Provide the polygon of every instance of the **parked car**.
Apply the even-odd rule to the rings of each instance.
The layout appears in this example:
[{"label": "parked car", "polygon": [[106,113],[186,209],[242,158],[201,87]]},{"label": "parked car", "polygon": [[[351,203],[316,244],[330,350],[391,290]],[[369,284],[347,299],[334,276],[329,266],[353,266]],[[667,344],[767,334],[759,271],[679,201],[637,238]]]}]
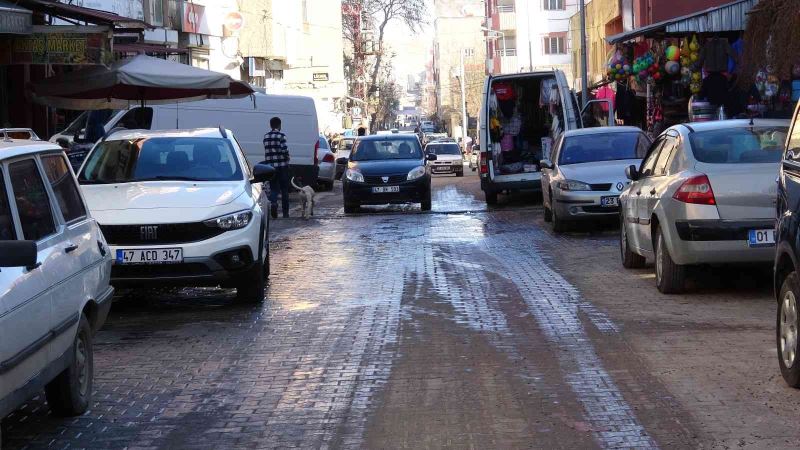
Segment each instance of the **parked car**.
[{"label": "parked car", "polygon": [[682,291],[687,272],[696,264],[766,263],[775,259],[775,219],[776,177],[789,122],[780,120],[731,120],[724,121],[678,125],[670,128],[655,140],[640,167],[631,166],[625,171],[632,182],[620,197],[620,246],[623,265],[629,268],[644,266],[646,258],[655,259],[656,285],[662,293],[676,293]]},{"label": "parked car", "polygon": [[331,148],[331,149],[335,154],[337,160],[336,167],[336,180],[341,179],[342,176],[346,167],[346,164],[341,164],[337,162],[343,158],[346,160],[349,156],[354,144],[356,137],[354,136],[346,136],[335,139]]},{"label": "parked car", "polygon": [[774,264],[774,290],[777,302],[776,329],[776,342],[780,371],[786,383],[795,388],[800,388],[800,361],[798,361],[798,333],[800,333],[800,313],[798,313],[798,299],[800,299],[800,281],[798,277],[800,250],[798,242],[800,235],[800,217],[797,212],[800,207],[800,108],[795,113],[784,151],[779,172],[777,187],[777,217],[776,232],[777,248]]},{"label": "parked car", "polygon": [[349,158],[346,162],[347,166],[343,180],[343,196],[345,213],[355,213],[361,205],[369,205],[397,203],[420,203],[423,211],[431,210],[431,180],[430,171],[427,161],[435,161],[438,157],[433,154],[425,155],[418,140],[414,135],[392,135],[361,137],[357,142]]},{"label": "parked car", "polygon": [[334,182],[336,178],[336,166],[335,157],[327,140],[324,135],[320,135],[318,144],[317,153],[319,164],[318,187],[322,190],[328,191],[333,189]]},{"label": "parked car", "polygon": [[602,127],[566,131],[556,142],[551,155],[540,162],[545,222],[552,222],[554,231],[561,232],[572,222],[598,219],[604,217],[616,217],[619,213],[619,195],[628,183],[625,177],[625,169],[632,164],[638,166],[648,149],[651,141],[640,129],[633,127]]},{"label": "parked car", "polygon": [[56,415],[81,415],[92,404],[93,364],[93,335],[104,325],[114,291],[109,285],[111,254],[99,227],[87,209],[68,161],[61,148],[51,143],[10,139],[0,141],[0,419],[44,388],[49,407]]},{"label": "parked car", "polygon": [[[316,150],[319,134],[317,114],[313,99],[309,97],[286,95],[271,95],[256,93],[251,97],[232,99],[210,99],[185,103],[144,106],[134,106],[127,110],[115,111],[102,128],[108,133],[116,128],[147,130],[162,130],[210,128],[222,127],[233,131],[241,148],[252,166],[264,159],[263,137],[270,130],[269,123],[272,117],[282,118],[282,130],[286,135],[290,158],[290,172],[304,185],[316,186],[319,168]],[[92,140],[87,151],[96,142]],[[81,159],[75,167],[80,167]]]},{"label": "parked car", "polygon": [[114,261],[111,274],[112,284],[117,287],[163,286],[213,286],[236,287],[239,299],[256,302],[264,300],[265,279],[269,273],[269,202],[262,184],[273,176],[274,168],[264,164],[257,164],[251,168],[242,149],[231,131],[222,129],[158,131],[124,130],[114,133],[92,149],[78,175],[89,206],[110,245]]},{"label": "parked car", "polygon": [[476,144],[472,146],[471,152],[469,156],[469,166],[472,171],[477,171],[479,159],[480,151],[480,145]]},{"label": "parked car", "polygon": [[462,177],[464,172],[463,162],[463,158],[458,144],[454,142],[444,141],[435,141],[425,146],[425,153],[436,155],[437,159],[430,164],[432,174],[454,174],[458,177]]}]

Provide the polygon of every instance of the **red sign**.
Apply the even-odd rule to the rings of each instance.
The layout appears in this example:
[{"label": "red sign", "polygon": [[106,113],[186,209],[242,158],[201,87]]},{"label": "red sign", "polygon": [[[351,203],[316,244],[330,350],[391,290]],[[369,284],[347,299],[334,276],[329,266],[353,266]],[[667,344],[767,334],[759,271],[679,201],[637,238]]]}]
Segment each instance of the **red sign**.
[{"label": "red sign", "polygon": [[238,12],[231,12],[226,15],[224,23],[225,28],[232,32],[240,31],[244,24],[244,18],[242,14]]},{"label": "red sign", "polygon": [[209,34],[208,27],[205,16],[205,6],[192,3],[184,3],[183,26],[182,31],[189,33]]}]

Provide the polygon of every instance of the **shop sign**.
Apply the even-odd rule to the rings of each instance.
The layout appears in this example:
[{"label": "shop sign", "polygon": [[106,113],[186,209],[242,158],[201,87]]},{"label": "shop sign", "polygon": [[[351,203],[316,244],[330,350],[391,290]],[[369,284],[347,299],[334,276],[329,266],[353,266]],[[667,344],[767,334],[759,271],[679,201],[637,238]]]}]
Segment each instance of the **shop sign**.
[{"label": "shop sign", "polygon": [[318,82],[330,81],[329,80],[329,74],[327,73],[313,73],[313,81]]},{"label": "shop sign", "polygon": [[205,7],[206,6],[188,2],[184,4],[184,9],[182,25],[182,32],[210,35],[211,34],[210,29],[206,15]]},{"label": "shop sign", "polygon": [[28,34],[32,33],[32,17],[31,13],[18,10],[10,10],[3,8],[2,4],[0,4],[0,34]]},{"label": "shop sign", "polygon": [[78,65],[97,65],[109,63],[111,58],[110,43],[107,33],[34,33],[27,36],[16,37],[0,42],[0,64],[55,64]]}]

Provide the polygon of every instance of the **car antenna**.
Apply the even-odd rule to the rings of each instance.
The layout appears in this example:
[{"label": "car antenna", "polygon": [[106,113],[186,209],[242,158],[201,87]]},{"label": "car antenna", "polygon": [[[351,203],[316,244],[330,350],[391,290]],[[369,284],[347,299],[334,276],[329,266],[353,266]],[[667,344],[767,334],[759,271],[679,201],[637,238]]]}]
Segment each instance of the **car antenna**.
[{"label": "car antenna", "polygon": [[219,125],[219,130],[223,138],[227,139],[228,138],[226,130],[221,126],[223,125]]}]

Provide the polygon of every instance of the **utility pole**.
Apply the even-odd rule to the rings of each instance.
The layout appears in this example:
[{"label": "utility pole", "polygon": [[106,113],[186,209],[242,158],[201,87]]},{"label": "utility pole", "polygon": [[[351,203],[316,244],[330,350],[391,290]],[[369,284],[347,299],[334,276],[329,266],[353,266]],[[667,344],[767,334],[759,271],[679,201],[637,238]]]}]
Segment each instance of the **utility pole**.
[{"label": "utility pole", "polygon": [[526,7],[527,31],[528,42],[529,58],[529,72],[533,72],[533,68],[532,61],[533,63],[532,52],[532,32],[530,18],[531,14],[530,13],[530,8],[532,7],[533,1],[529,0]]},{"label": "utility pole", "polygon": [[585,107],[588,101],[588,73],[586,28],[585,0],[579,0],[581,37],[581,53],[582,97],[582,106]]},{"label": "utility pole", "polygon": [[462,140],[461,147],[463,152],[467,141],[467,130],[468,122],[466,104],[465,72],[465,65],[464,58],[465,50],[462,48],[460,52],[460,86],[462,102],[461,108],[462,112]]}]

